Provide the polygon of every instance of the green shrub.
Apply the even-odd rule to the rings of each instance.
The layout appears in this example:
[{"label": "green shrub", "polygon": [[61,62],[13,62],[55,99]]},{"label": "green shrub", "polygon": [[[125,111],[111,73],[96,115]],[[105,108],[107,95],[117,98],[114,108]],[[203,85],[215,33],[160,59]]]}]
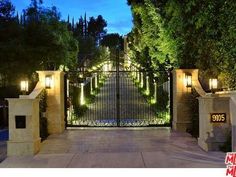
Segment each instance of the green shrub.
[{"label": "green shrub", "polygon": [[48,129],[48,124],[47,119],[44,114],[46,112],[47,108],[47,93],[45,88],[41,93],[38,98],[40,99],[39,103],[40,117],[40,133],[41,141],[43,141],[49,136]]},{"label": "green shrub", "polygon": [[40,117],[40,133],[41,141],[44,141],[49,136],[48,131],[48,125],[47,118],[43,117]]}]

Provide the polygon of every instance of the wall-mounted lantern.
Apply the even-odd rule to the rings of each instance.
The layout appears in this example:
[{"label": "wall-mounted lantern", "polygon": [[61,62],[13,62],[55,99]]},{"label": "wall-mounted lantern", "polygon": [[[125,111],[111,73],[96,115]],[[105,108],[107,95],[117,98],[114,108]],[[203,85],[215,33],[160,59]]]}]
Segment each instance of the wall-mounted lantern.
[{"label": "wall-mounted lantern", "polygon": [[27,80],[22,80],[20,84],[20,87],[21,91],[25,93],[29,91],[28,88],[29,90],[29,85]]},{"label": "wall-mounted lantern", "polygon": [[218,80],[214,78],[215,79],[211,78],[213,79],[209,79],[209,88],[210,90],[214,90],[218,88]]},{"label": "wall-mounted lantern", "polygon": [[188,88],[192,87],[192,75],[190,74],[185,74],[184,81],[184,85]]},{"label": "wall-mounted lantern", "polygon": [[46,76],[45,77],[45,88],[47,89],[51,89],[53,84],[52,75],[48,75]]}]

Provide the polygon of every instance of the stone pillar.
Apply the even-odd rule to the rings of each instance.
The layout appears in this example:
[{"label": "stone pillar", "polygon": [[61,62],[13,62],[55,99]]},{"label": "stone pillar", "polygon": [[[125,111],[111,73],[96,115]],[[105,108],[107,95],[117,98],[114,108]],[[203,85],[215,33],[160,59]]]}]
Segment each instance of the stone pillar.
[{"label": "stone pillar", "polygon": [[[200,147],[206,151],[217,151],[219,150],[219,146],[224,144],[226,141],[231,129],[230,112],[230,97],[219,97],[219,95],[213,95],[209,96],[201,97],[198,98],[199,102],[199,134],[198,143]],[[226,115],[226,121],[225,123],[221,122],[211,122],[211,114],[213,113],[225,113]]]},{"label": "stone pillar", "polygon": [[7,99],[9,103],[9,140],[7,143],[7,152],[8,156],[34,155],[35,154],[39,151],[41,139],[39,135],[39,100],[37,99]]},{"label": "stone pillar", "polygon": [[44,88],[45,86],[45,80],[46,76],[51,76],[52,80],[52,84],[51,88],[47,89],[47,108],[46,117],[48,121],[48,128],[49,134],[55,134],[62,133],[65,129],[65,105],[64,107],[65,102],[64,87],[64,72],[60,71],[36,71],[39,75],[39,82]]},{"label": "stone pillar", "polygon": [[198,70],[196,69],[177,69],[172,71],[173,77],[173,86],[172,84],[173,92],[173,119],[172,126],[174,130],[181,131],[185,132],[187,129],[191,128],[191,111],[189,105],[192,101],[191,94],[192,88],[187,88],[184,82],[185,76],[185,74],[191,74],[192,76],[192,83],[198,83]]}]

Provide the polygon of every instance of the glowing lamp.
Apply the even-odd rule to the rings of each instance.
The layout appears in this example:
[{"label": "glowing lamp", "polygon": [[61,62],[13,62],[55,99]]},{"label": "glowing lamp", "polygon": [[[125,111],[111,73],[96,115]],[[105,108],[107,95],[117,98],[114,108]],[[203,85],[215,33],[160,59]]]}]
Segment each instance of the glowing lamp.
[{"label": "glowing lamp", "polygon": [[184,83],[187,88],[193,87],[192,86],[192,75],[190,74],[185,74]]},{"label": "glowing lamp", "polygon": [[211,90],[219,88],[218,87],[218,80],[216,79],[209,79],[209,89]]},{"label": "glowing lamp", "polygon": [[149,80],[149,76],[147,76],[146,79],[146,95],[149,95],[150,93]]},{"label": "glowing lamp", "polygon": [[80,87],[81,86],[80,100],[80,104],[82,105],[85,105],[85,101],[84,92],[84,83],[81,83]]},{"label": "glowing lamp", "polygon": [[52,76],[51,75],[47,75],[45,78],[45,88],[47,89],[51,89],[52,87],[52,81],[53,83],[52,78]]},{"label": "glowing lamp", "polygon": [[28,92],[28,81],[27,80],[23,80],[22,82],[21,80],[20,87],[20,88],[22,92]]}]

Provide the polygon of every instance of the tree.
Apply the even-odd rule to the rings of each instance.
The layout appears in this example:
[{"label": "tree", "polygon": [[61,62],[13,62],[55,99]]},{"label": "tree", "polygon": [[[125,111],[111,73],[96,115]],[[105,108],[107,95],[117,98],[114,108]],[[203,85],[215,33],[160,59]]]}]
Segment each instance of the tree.
[{"label": "tree", "polygon": [[124,42],[123,37],[121,36],[117,33],[110,33],[112,34],[108,34],[104,36],[103,36],[102,40],[100,42],[101,45],[104,46],[111,48],[117,48],[115,47],[119,46],[121,50],[122,50],[122,49]]},{"label": "tree", "polygon": [[106,34],[105,26],[106,27],[107,27],[107,23],[100,14],[96,19],[94,17],[90,17],[90,19],[88,23],[88,35],[92,36],[95,39],[96,43],[99,43],[100,39],[101,41],[102,36]]},{"label": "tree", "polygon": [[1,22],[3,20],[8,20],[12,18],[15,12],[15,8],[11,2],[10,0],[1,0],[0,3],[0,18]]},{"label": "tree", "polygon": [[[0,70],[0,74],[4,76],[8,81],[9,84],[18,83],[18,79],[22,76],[30,78],[36,70],[49,69],[58,69],[60,65],[62,65],[74,70],[77,65],[78,41],[74,38],[72,33],[68,30],[66,22],[60,21],[60,13],[58,12],[56,7],[46,8],[42,6],[42,1],[32,1],[29,7],[23,11],[23,15],[21,17],[20,23],[18,23],[15,16],[5,15],[8,14],[14,14],[14,7],[8,3],[1,2],[0,14],[6,14],[1,18],[0,33],[0,57],[1,61]],[[53,68],[47,67],[52,64],[53,64]],[[8,8],[8,12],[4,10]]]},{"label": "tree", "polygon": [[130,46],[130,55],[132,58],[140,63],[145,63],[147,57],[144,57],[146,52],[151,59],[152,67],[156,69],[160,68],[164,65],[166,60],[170,60],[171,65],[180,68],[200,68],[200,77],[204,83],[207,81],[209,77],[219,77],[226,87],[235,87],[236,83],[232,76],[235,75],[236,66],[234,66],[235,60],[235,22],[236,16],[235,12],[236,7],[232,0],[221,0],[217,1],[211,0],[206,1],[202,0],[197,1],[193,0],[184,1],[172,0],[162,0],[158,1],[146,0],[128,0],[128,3],[131,7],[134,19],[134,27],[128,38],[132,43]]},{"label": "tree", "polygon": [[[76,55],[78,51],[78,46],[77,42],[73,37],[72,33],[68,32],[67,23],[59,21],[60,15],[57,11],[55,7],[50,8],[52,9],[45,9],[45,8],[41,10],[40,8],[36,10],[38,12],[37,17],[38,17],[36,21],[32,21],[31,15],[35,16],[35,14],[27,13],[27,19],[31,20],[27,22],[25,37],[26,35],[26,41],[28,52],[33,55],[36,60],[34,63],[38,65],[40,64],[42,67],[46,68],[48,64],[53,63],[54,67],[50,69],[56,69],[62,64],[71,66],[72,62],[70,61],[73,59],[75,65],[76,63]],[[39,63],[35,62],[38,61]]]},{"label": "tree", "polygon": [[21,30],[18,28],[18,24],[14,16],[13,16],[15,12],[15,8],[9,0],[4,0],[0,2],[0,64],[1,62],[0,69],[0,74],[3,79],[5,84],[10,83],[12,80],[12,76],[14,76],[17,72],[13,73],[14,69],[18,67],[17,59],[17,55],[19,48],[19,38]]}]

